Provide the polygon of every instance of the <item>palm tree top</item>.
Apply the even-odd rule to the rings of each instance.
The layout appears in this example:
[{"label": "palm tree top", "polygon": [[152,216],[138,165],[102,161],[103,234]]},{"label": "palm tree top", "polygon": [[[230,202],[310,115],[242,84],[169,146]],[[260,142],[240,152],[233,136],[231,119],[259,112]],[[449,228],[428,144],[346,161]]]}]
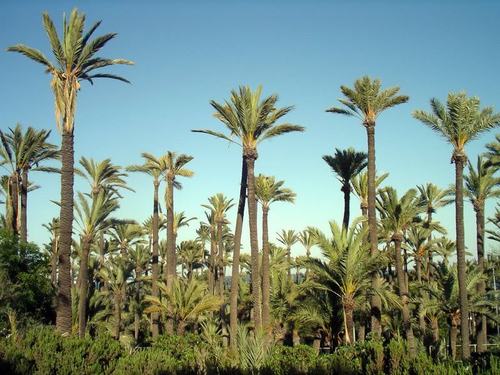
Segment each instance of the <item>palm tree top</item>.
[{"label": "palm tree top", "polygon": [[474,207],[475,210],[479,210],[487,198],[496,197],[500,197],[500,178],[494,176],[495,172],[494,168],[490,167],[489,161],[482,156],[478,156],[477,159],[476,169],[469,160],[468,167],[468,174],[464,175],[465,186],[466,188],[465,193],[469,198]]},{"label": "palm tree top", "polygon": [[101,189],[109,190],[114,193],[119,197],[121,197],[118,192],[118,188],[122,188],[133,192],[132,188],[128,187],[124,178],[128,175],[120,171],[121,167],[112,164],[110,158],[97,162],[93,159],[88,159],[83,156],[80,160],[80,164],[84,169],[86,173],[82,175],[90,184],[93,195],[96,195]]},{"label": "palm tree top", "polygon": [[298,234],[293,230],[288,230],[282,229],[278,234],[278,241],[282,244],[287,247],[290,247],[294,245],[299,239]]},{"label": "palm tree top", "polygon": [[378,115],[385,110],[394,106],[405,103],[409,100],[409,96],[398,95],[400,87],[393,87],[382,90],[380,79],[371,79],[368,75],[356,80],[353,88],[342,85],[341,90],[346,99],[337,99],[344,106],[340,107],[332,107],[326,110],[328,112],[357,117],[361,120],[364,126],[374,126]]},{"label": "palm tree top", "polygon": [[287,133],[298,131],[302,132],[306,129],[302,126],[286,123],[277,124],[275,123],[292,110],[293,106],[278,108],[276,104],[278,100],[278,95],[273,94],[261,100],[262,88],[260,85],[254,92],[249,86],[240,86],[238,91],[232,89],[230,99],[221,104],[213,100],[210,103],[215,110],[214,117],[221,121],[225,125],[229,131],[229,135],[208,129],[192,130],[194,132],[205,133],[228,141],[239,145],[245,150],[249,152],[255,152],[258,143],[270,138]]},{"label": "palm tree top", "polygon": [[455,190],[452,188],[441,189],[436,185],[432,183],[428,183],[426,184],[417,186],[420,196],[421,204],[426,206],[427,213],[435,213],[436,209],[447,205],[455,201],[453,196]]},{"label": "palm tree top", "polygon": [[351,147],[342,151],[336,147],[334,156],[328,155],[324,155],[322,158],[338,176],[338,178],[343,185],[349,184],[350,180],[361,172],[367,165],[367,154],[363,152],[358,152],[353,148]]},{"label": "palm tree top", "polygon": [[218,193],[208,198],[209,204],[203,204],[202,207],[209,209],[213,214],[213,219],[217,224],[217,222],[224,223],[226,222],[225,215],[226,217],[226,212],[234,206],[233,199],[229,199],[222,193]]},{"label": "palm tree top", "polygon": [[468,97],[465,92],[448,93],[446,106],[434,97],[430,101],[432,112],[426,112],[422,110],[417,110],[413,112],[413,117],[419,120],[448,141],[454,147],[453,160],[458,156],[465,157],[465,152],[464,147],[470,141],[475,139],[480,135],[485,132],[500,125],[500,113],[494,113],[493,107],[488,107],[480,108],[480,101],[478,97]]},{"label": "palm tree top", "polygon": [[294,203],[296,195],[291,189],[283,187],[284,181],[276,181],[275,176],[267,176],[260,174],[255,178],[255,188],[256,196],[258,200],[262,205],[267,210],[272,202],[287,202]]}]

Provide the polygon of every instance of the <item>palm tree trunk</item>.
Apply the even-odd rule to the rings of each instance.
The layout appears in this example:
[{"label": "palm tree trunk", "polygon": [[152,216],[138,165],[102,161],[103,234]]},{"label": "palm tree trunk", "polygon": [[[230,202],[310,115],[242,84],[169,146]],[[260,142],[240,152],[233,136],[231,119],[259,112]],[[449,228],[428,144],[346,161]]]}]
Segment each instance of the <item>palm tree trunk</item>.
[{"label": "palm tree trunk", "polygon": [[11,213],[12,213],[11,220],[11,228],[13,235],[17,236],[19,232],[18,230],[19,210],[19,177],[17,173],[14,173],[10,178],[10,191]]},{"label": "palm tree trunk", "polygon": [[351,189],[349,181],[348,181],[342,186],[341,190],[344,194],[344,204],[343,225],[343,229],[347,231],[349,226],[350,208],[350,195]]},{"label": "palm tree trunk", "polygon": [[239,199],[235,231],[233,240],[234,242],[233,257],[231,281],[230,304],[230,343],[232,351],[236,349],[237,339],[237,324],[238,320],[237,311],[239,280],[239,260],[240,254],[241,236],[244,216],[247,187],[247,167],[245,158],[242,156],[242,168]]},{"label": "palm tree trunk", "polygon": [[439,331],[439,320],[436,316],[431,318],[432,338],[432,344],[433,348],[431,352],[433,358],[436,359],[438,355],[439,351],[439,344],[440,340]]},{"label": "palm tree trunk", "polygon": [[257,155],[256,151],[250,151],[246,156],[248,175],[248,180],[247,184],[248,190],[249,224],[250,234],[251,260],[251,278],[253,314],[254,329],[259,332],[262,328],[261,317],[260,292],[259,254],[257,231],[257,203],[255,193],[255,185],[254,166]]},{"label": "palm tree trunk", "polygon": [[457,337],[457,333],[458,329],[457,324],[453,321],[453,317],[452,320],[450,329],[449,334],[449,353],[454,361],[455,357],[456,359],[456,353]]},{"label": "palm tree trunk", "polygon": [[78,312],[78,319],[79,337],[82,338],[85,336],[86,329],[87,307],[88,281],[89,278],[88,261],[91,243],[90,238],[82,238],[82,250],[80,262],[79,277],[79,289]]},{"label": "palm tree trunk", "polygon": [[463,200],[463,171],[465,159],[465,156],[459,155],[454,156],[456,179],[455,177],[456,195],[455,199],[456,213],[456,239],[457,261],[459,288],[461,319],[461,327],[462,349],[462,358],[467,360],[470,356],[469,337],[469,324],[468,326],[469,313],[468,300],[466,282],[466,263],[465,256],[464,233]]},{"label": "palm tree trunk", "polygon": [[27,205],[28,183],[28,172],[25,168],[22,171],[20,191],[21,201],[20,224],[21,222],[20,229],[20,237],[22,242],[27,242]]},{"label": "palm tree trunk", "polygon": [[[375,175],[376,171],[375,150],[375,124],[366,126],[367,131],[368,149],[368,164],[367,168],[368,178],[368,220],[369,230],[370,252],[375,257],[378,253],[378,240],[377,233],[376,210],[375,200],[376,196],[376,192]],[[381,299],[375,294],[373,294],[370,301],[371,307],[371,327],[372,335],[376,338],[380,338],[382,333],[381,318]],[[378,275],[376,271],[372,275],[372,286],[377,289],[378,286]]]},{"label": "palm tree trunk", "polygon": [[[484,210],[484,201],[476,210],[477,245],[478,267],[479,272],[484,272],[484,229],[485,225]],[[487,337],[487,321],[485,315],[479,315],[477,321],[477,344],[478,352],[482,352],[486,351]],[[477,285],[477,290],[480,295],[484,295],[486,291],[486,286],[484,281],[482,281]]]},{"label": "palm tree trunk", "polygon": [[348,303],[344,308],[345,330],[346,330],[345,335],[345,343],[349,345],[353,344],[354,342],[354,316],[353,307],[352,305]]},{"label": "palm tree trunk", "polygon": [[[175,275],[176,265],[174,264],[175,260],[175,250],[174,227],[173,229],[174,221],[174,215],[173,188],[174,190],[173,181],[173,177],[169,176],[167,179],[167,263],[166,267],[167,273],[167,292],[171,291]],[[174,332],[173,322],[172,317],[171,304],[169,304],[168,319],[167,318],[166,330],[167,334],[172,335]]]},{"label": "palm tree trunk", "polygon": [[136,269],[136,296],[135,294],[136,302],[136,306],[134,314],[134,338],[136,343],[138,343],[139,339],[140,325],[140,308],[139,308],[141,301],[141,281],[138,281],[141,279],[143,271],[142,270],[141,266],[137,266]]},{"label": "palm tree trunk", "polygon": [[[159,266],[158,262],[159,254],[158,244],[159,230],[158,226],[159,216],[158,218],[159,204],[158,194],[159,186],[159,181],[155,178],[154,185],[153,214],[152,223],[152,296],[158,298],[159,296],[158,282],[159,276]],[[152,333],[152,337],[155,338],[159,335],[159,313],[152,313],[151,316],[152,323],[151,326]]]},{"label": "palm tree trunk", "polygon": [[71,263],[70,258],[72,242],[73,202],[74,168],[74,139],[73,130],[63,130],[61,150],[61,160],[62,164],[61,173],[61,194],[59,254],[59,286],[57,294],[56,317],[56,326],[59,332],[64,333],[70,333],[72,325],[71,290],[72,281],[71,276]]},{"label": "palm tree trunk", "polygon": [[263,248],[262,255],[262,323],[263,327],[266,332],[270,332],[270,267],[268,233],[268,214],[269,208],[262,206],[262,250]]},{"label": "palm tree trunk", "polygon": [[[422,281],[422,259],[420,255],[421,254],[416,254],[415,259],[416,267],[415,265],[416,270],[416,274],[419,285]],[[419,326],[421,333],[422,336],[426,335],[425,334],[426,327],[425,318],[424,316],[419,314]],[[421,296],[424,292],[420,292]]]},{"label": "palm tree trunk", "polygon": [[416,353],[414,337],[413,332],[411,325],[410,319],[409,298],[408,287],[405,278],[401,256],[401,247],[402,235],[399,233],[395,233],[392,238],[394,242],[395,246],[396,270],[398,283],[399,295],[402,301],[403,328],[405,333],[406,340],[408,341],[409,351],[410,356],[414,357]]},{"label": "palm tree trunk", "polygon": [[292,274],[291,272],[292,268],[291,249],[291,247],[287,247],[287,263],[288,265],[287,270],[287,274],[290,285],[291,284],[293,283]]},{"label": "palm tree trunk", "polygon": [[224,290],[224,282],[222,274],[223,262],[223,251],[222,228],[222,222],[217,222],[217,259],[215,269],[214,267],[214,272],[217,276],[217,293],[221,296],[223,296]]},{"label": "palm tree trunk", "polygon": [[115,322],[114,331],[114,338],[118,340],[120,338],[121,328],[121,306],[122,298],[121,287],[120,290],[121,291],[115,290],[114,305],[115,303],[114,310],[114,324]]},{"label": "palm tree trunk", "polygon": [[58,242],[57,237],[55,234],[52,240],[51,261],[51,283],[54,288],[58,287],[57,286],[57,279],[58,257]]},{"label": "palm tree trunk", "polygon": [[216,271],[216,259],[217,243],[215,230],[211,224],[210,226],[210,258],[208,270],[208,280],[209,290],[211,294],[215,294]]}]

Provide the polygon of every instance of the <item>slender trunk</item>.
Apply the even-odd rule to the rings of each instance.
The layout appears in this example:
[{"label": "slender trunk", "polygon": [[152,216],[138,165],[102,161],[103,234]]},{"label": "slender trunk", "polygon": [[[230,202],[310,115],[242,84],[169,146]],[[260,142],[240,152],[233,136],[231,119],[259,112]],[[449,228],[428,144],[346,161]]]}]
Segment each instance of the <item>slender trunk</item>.
[{"label": "slender trunk", "polygon": [[359,325],[358,335],[358,339],[361,343],[362,342],[365,340],[366,330],[366,325],[364,319],[362,318]]},{"label": "slender trunk", "polygon": [[61,170],[60,229],[59,252],[59,286],[57,295],[56,316],[56,326],[59,332],[64,333],[71,333],[72,321],[71,287],[72,283],[71,274],[71,262],[70,258],[72,242],[73,202],[74,168],[74,137],[72,129],[69,131],[63,130],[61,152],[61,158],[62,166]]},{"label": "slender trunk", "polygon": [[141,302],[141,283],[142,274],[143,272],[141,267],[137,265],[136,270],[136,296],[135,294],[136,302],[136,306],[134,314],[134,337],[136,344],[139,341],[140,323],[141,316],[139,307]]},{"label": "slender trunk", "polygon": [[20,191],[21,201],[20,224],[21,222],[20,229],[20,237],[22,242],[27,242],[27,205],[28,183],[28,170],[24,169],[23,168],[22,173]]},{"label": "slender trunk", "polygon": [[343,229],[347,231],[349,227],[350,207],[350,195],[351,191],[350,182],[346,181],[342,187],[341,190],[343,192],[344,196],[344,204],[343,225]]},{"label": "slender trunk", "polygon": [[51,246],[52,246],[51,259],[51,283],[54,288],[58,287],[57,286],[57,279],[58,257],[58,236],[54,235]]},{"label": "slender trunk", "polygon": [[[433,258],[432,249],[429,249],[428,251],[427,272],[427,280],[429,283],[432,279],[432,270]],[[430,225],[432,221],[432,210],[429,209],[427,213],[427,221],[428,225]],[[432,233],[431,231],[428,238],[429,243],[432,239]]]},{"label": "slender trunk", "polygon": [[268,216],[269,208],[264,206],[262,208],[262,254],[262,323],[263,327],[266,332],[270,333],[271,329],[270,322],[270,260],[269,258],[270,254],[268,236]]},{"label": "slender trunk", "polygon": [[453,321],[453,318],[452,321],[449,333],[449,353],[453,360],[457,359],[456,358],[456,351],[458,327],[456,322]]},{"label": "slender trunk", "polygon": [[413,331],[411,326],[410,317],[409,300],[409,296],[407,284],[405,279],[402,261],[401,256],[401,247],[402,235],[398,233],[395,233],[392,238],[394,242],[395,247],[396,269],[399,293],[402,303],[403,327],[405,334],[406,340],[408,341],[409,351],[410,356],[414,357],[416,353]]},{"label": "slender trunk", "polygon": [[[158,282],[159,276],[159,266],[158,262],[159,254],[158,242],[159,236],[159,215],[158,217],[159,205],[158,193],[159,187],[159,182],[156,178],[153,184],[154,184],[153,214],[152,223],[152,296],[158,298],[159,296]],[[155,338],[159,335],[159,313],[151,313],[151,319],[152,323],[151,325],[152,337]]]},{"label": "slender trunk", "polygon": [[12,217],[11,228],[12,232],[16,237],[19,233],[18,229],[19,211],[19,177],[17,172],[10,177],[10,196]]},{"label": "slender trunk", "polygon": [[85,336],[86,329],[87,309],[87,300],[89,276],[88,264],[91,241],[89,238],[82,238],[82,250],[80,262],[79,277],[79,289],[78,312],[78,319],[79,337],[82,338]]},{"label": "slender trunk", "polygon": [[353,306],[352,306],[348,304],[344,307],[344,311],[345,333],[345,343],[349,345],[353,344],[354,342],[354,315]]},{"label": "slender trunk", "polygon": [[216,271],[216,261],[217,243],[215,229],[211,224],[210,229],[210,258],[209,263],[208,278],[209,290],[211,294],[215,294]]},{"label": "slender trunk", "polygon": [[118,340],[120,338],[121,328],[121,310],[122,296],[121,289],[119,292],[117,289],[114,299],[114,324],[115,322],[114,331],[114,338]]},{"label": "slender trunk", "polygon": [[[174,180],[173,176],[169,175],[167,179],[167,233],[167,266],[166,264],[167,276],[166,281],[167,291],[170,292],[172,287],[175,276],[176,265],[174,264],[175,260],[175,250],[174,227],[173,229],[174,221],[174,204],[173,200]],[[170,303],[168,306],[168,315],[166,329],[167,334],[172,335],[174,331],[172,316],[172,308]]]},{"label": "slender trunk", "polygon": [[291,249],[290,245],[286,250],[287,250],[287,264],[288,262],[287,273],[288,278],[290,285],[293,282],[291,270],[292,268]]},{"label": "slender trunk", "polygon": [[[418,283],[421,284],[422,280],[422,259],[420,255],[421,254],[416,254],[415,258],[416,268],[416,274]],[[421,332],[422,338],[425,334],[426,326],[425,320],[425,316],[419,314],[419,327]],[[420,292],[421,296],[424,292]]]},{"label": "slender trunk", "polygon": [[468,324],[469,314],[468,300],[466,284],[466,261],[465,256],[464,233],[463,200],[463,171],[465,159],[465,156],[457,155],[454,157],[456,177],[455,181],[456,191],[456,199],[455,203],[456,209],[456,239],[457,261],[459,288],[461,319],[461,327],[462,349],[462,359],[467,359],[470,357],[469,336],[469,328]]},{"label": "slender trunk", "polygon": [[223,250],[222,227],[222,222],[217,222],[217,259],[216,263],[215,272],[217,275],[217,290],[218,294],[222,297],[224,293],[223,267]]},{"label": "slender trunk", "polygon": [[244,216],[247,185],[247,169],[245,157],[242,157],[242,171],[241,176],[239,200],[237,214],[236,224],[233,241],[234,241],[233,258],[231,280],[230,305],[230,343],[232,351],[236,349],[237,340],[238,304],[239,272],[241,236]]},{"label": "slender trunk", "polygon": [[248,192],[249,221],[251,256],[251,276],[252,298],[252,305],[254,312],[253,317],[254,329],[259,332],[262,328],[261,317],[260,289],[259,256],[257,226],[257,203],[255,193],[255,185],[254,166],[257,155],[256,151],[254,150],[249,152],[246,156],[248,175],[248,180],[247,184]]},{"label": "slender trunk", "polygon": [[[483,200],[476,208],[476,218],[477,240],[477,245],[478,269],[480,272],[484,272],[484,229],[485,225],[484,208],[485,205]],[[482,352],[486,351],[487,337],[487,321],[485,315],[479,315],[477,319],[477,346],[478,352]],[[486,291],[486,285],[484,281],[482,281],[478,283],[477,290],[480,295],[484,295]]]},{"label": "slender trunk", "polygon": [[436,359],[438,355],[439,351],[440,336],[439,335],[439,321],[437,317],[433,317],[431,318],[432,338],[432,349],[431,354],[434,359]]},{"label": "slender trunk", "polygon": [[[375,202],[376,194],[375,175],[376,171],[375,150],[375,124],[366,125],[368,144],[368,164],[367,168],[368,178],[368,219],[369,231],[370,251],[373,256],[377,256],[378,252],[377,222],[376,219],[376,206]],[[370,301],[371,307],[371,327],[372,335],[376,338],[380,338],[382,333],[381,318],[381,298],[375,294],[373,294]],[[377,289],[378,286],[378,274],[375,270],[372,275],[372,286]]]}]

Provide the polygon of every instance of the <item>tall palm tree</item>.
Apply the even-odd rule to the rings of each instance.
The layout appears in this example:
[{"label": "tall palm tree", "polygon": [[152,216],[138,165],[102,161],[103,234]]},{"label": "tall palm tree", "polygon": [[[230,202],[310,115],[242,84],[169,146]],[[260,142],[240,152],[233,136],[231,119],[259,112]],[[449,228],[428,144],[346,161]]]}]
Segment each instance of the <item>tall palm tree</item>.
[{"label": "tall palm tree", "polygon": [[334,156],[325,155],[321,158],[329,165],[333,172],[337,174],[338,178],[342,185],[341,190],[344,194],[344,206],[343,227],[346,231],[349,225],[350,207],[350,195],[352,190],[351,183],[352,178],[359,174],[367,165],[367,154],[363,152],[358,152],[353,149],[355,148],[350,148],[343,150],[336,148]]},{"label": "tall palm tree", "polygon": [[[167,183],[166,193],[165,196],[167,212],[167,253],[166,259],[167,263],[166,274],[166,281],[167,289],[170,290],[176,273],[176,257],[175,250],[176,246],[175,242],[174,223],[174,187],[179,189],[183,186],[177,181],[177,177],[191,177],[194,173],[184,166],[191,161],[194,157],[184,154],[178,154],[169,150],[165,156],[165,161],[167,168],[164,177]],[[173,334],[173,323],[170,319],[167,323],[167,334]]]},{"label": "tall palm tree", "polygon": [[222,298],[224,291],[224,269],[223,265],[224,259],[223,236],[223,225],[228,224],[226,217],[226,213],[234,206],[233,199],[228,199],[223,193],[218,193],[208,198],[209,203],[201,206],[210,210],[212,215],[213,220],[216,226],[217,259],[211,259],[211,266],[212,268],[211,273],[218,281],[217,290],[218,288],[218,293]]},{"label": "tall palm tree", "polygon": [[258,153],[257,147],[260,142],[287,133],[299,131],[304,131],[304,127],[287,123],[276,124],[281,118],[291,111],[293,107],[276,108],[278,96],[274,94],[261,100],[262,87],[258,87],[256,91],[252,91],[249,86],[240,86],[239,91],[232,90],[230,100],[221,104],[214,101],[210,103],[215,110],[215,117],[223,123],[229,131],[229,135],[219,132],[206,129],[193,131],[211,135],[239,145],[242,149],[242,170],[239,201],[234,240],[230,308],[231,347],[235,349],[237,333],[237,306],[239,271],[239,261],[241,241],[241,235],[246,195],[248,195],[250,242],[252,261],[252,291],[254,312],[253,317],[254,328],[259,329],[261,325],[259,288],[260,284],[259,271],[259,259],[257,229],[257,208],[255,196],[255,183],[254,168]]},{"label": "tall palm tree", "polygon": [[[333,107],[326,110],[328,112],[350,116],[354,116],[360,119],[367,132],[368,154],[368,223],[369,229],[370,251],[374,256],[378,251],[378,245],[375,196],[376,194],[376,180],[375,175],[376,171],[375,154],[375,131],[376,121],[379,115],[384,111],[388,109],[407,102],[409,98],[408,96],[398,95],[399,87],[392,87],[381,91],[381,82],[377,79],[372,80],[369,76],[365,76],[355,81],[353,89],[345,86],[341,86],[341,90],[345,98],[339,100],[343,107]],[[380,337],[382,332],[381,321],[381,303],[378,296],[374,295],[371,299],[372,319],[371,327],[376,337]],[[372,276],[372,282],[375,283],[378,279],[375,271]]]},{"label": "tall palm tree", "polygon": [[[362,216],[367,217],[368,215],[368,172],[364,171],[353,177],[351,181],[352,186],[355,194],[360,201],[360,207]],[[375,176],[375,189],[377,190],[381,184],[389,175],[389,173],[385,173],[380,176]]]},{"label": "tall palm tree", "polygon": [[452,161],[455,165],[455,177],[456,241],[458,276],[460,289],[461,315],[462,358],[466,359],[470,357],[467,296],[466,285],[466,275],[463,210],[463,171],[467,158],[465,150],[466,144],[488,130],[500,125],[500,114],[494,112],[492,107],[480,108],[480,100],[476,97],[470,97],[463,93],[449,93],[446,106],[435,98],[431,99],[431,113],[420,110],[413,111],[414,117],[443,137],[453,146]]},{"label": "tall palm tree", "polygon": [[290,284],[292,281],[291,269],[292,267],[291,252],[291,248],[294,244],[298,242],[299,240],[298,234],[293,230],[286,230],[282,229],[282,230],[278,235],[278,241],[286,247],[287,255],[287,260],[288,266],[287,273]]},{"label": "tall palm tree", "polygon": [[420,203],[415,189],[409,189],[400,199],[395,189],[388,187],[381,190],[377,199],[378,208],[380,213],[382,225],[391,233],[391,240],[394,244],[395,249],[396,269],[399,293],[402,302],[403,314],[403,327],[409,347],[410,355],[415,357],[416,351],[414,337],[412,327],[410,320],[410,310],[409,305],[410,299],[407,282],[404,273],[403,264],[401,256],[401,246],[404,238],[404,234],[415,221],[417,215],[423,211],[423,207]]},{"label": "tall palm tree", "polygon": [[71,332],[71,271],[70,256],[72,240],[74,164],[74,122],[76,110],[77,95],[80,88],[80,81],[85,80],[91,83],[98,78],[108,78],[128,82],[127,80],[114,74],[100,73],[97,69],[118,64],[133,64],[128,60],[97,57],[97,53],[117,34],[111,33],[92,39],[91,38],[101,22],[97,22],[84,34],[85,15],[74,9],[68,19],[64,16],[63,23],[63,34],[61,40],[51,19],[47,13],[43,14],[44,28],[49,40],[51,48],[55,58],[55,63],[48,60],[41,51],[22,44],[18,44],[8,48],[8,51],[18,52],[41,64],[51,76],[51,88],[54,94],[55,104],[55,112],[57,125],[62,134],[61,157],[62,164],[61,173],[61,186],[60,245],[60,254],[59,258],[60,269],[58,294],[56,310],[56,325],[59,331],[67,333]]},{"label": "tall palm tree", "polygon": [[[469,160],[468,167],[468,174],[464,176],[465,184],[465,193],[472,203],[476,216],[476,228],[477,262],[479,271],[484,273],[485,269],[484,261],[485,261],[484,251],[485,235],[485,208],[486,200],[490,198],[498,198],[500,195],[500,178],[494,176],[495,170],[484,157],[478,155],[476,169]],[[486,350],[487,338],[487,325],[486,316],[481,316],[478,323],[477,338],[478,351],[482,352]],[[486,291],[486,286],[485,282],[478,283],[478,292],[483,295]]]},{"label": "tall palm tree", "polygon": [[[37,130],[29,126],[25,132],[20,124],[16,124],[16,126],[7,133],[0,132],[0,136],[2,140],[2,146],[0,149],[0,154],[3,160],[0,164],[7,163],[11,164],[12,174],[12,178],[16,185],[15,190],[19,193],[20,199],[20,209],[14,206],[15,215],[19,220],[19,229],[21,241],[27,242],[27,211],[28,195],[30,184],[28,177],[30,171],[58,172],[58,169],[40,165],[49,160],[58,158],[59,154],[56,146],[46,141],[50,135],[50,131],[44,130]],[[17,216],[18,211],[21,213]]]},{"label": "tall palm tree", "polygon": [[98,193],[91,201],[82,193],[78,193],[78,204],[74,205],[77,215],[77,222],[80,227],[81,247],[79,277],[78,321],[79,333],[79,337],[84,337],[86,329],[87,317],[88,277],[89,266],[88,268],[89,255],[92,244],[100,230],[103,230],[111,225],[109,217],[119,206],[116,198],[113,198],[107,191],[103,190]]},{"label": "tall palm tree", "polygon": [[[159,251],[158,243],[159,235],[159,188],[162,177],[167,172],[167,166],[165,161],[165,157],[155,157],[154,155],[147,153],[142,153],[141,156],[145,159],[143,165],[133,165],[128,167],[127,170],[131,172],[139,172],[144,173],[152,177],[154,190],[153,195],[153,214],[151,223],[152,229],[152,254],[151,258],[152,268],[152,297],[159,297],[158,281],[159,279],[159,267],[158,263]],[[153,313],[151,317],[152,323],[152,336],[156,338],[159,334],[159,317],[157,313]]]},{"label": "tall palm tree", "polygon": [[268,216],[271,204],[275,202],[288,202],[293,203],[295,199],[296,195],[291,189],[283,187],[284,181],[276,181],[275,177],[259,174],[255,180],[255,194],[262,207],[262,283],[262,326],[267,332],[270,328],[270,270],[269,247]]}]

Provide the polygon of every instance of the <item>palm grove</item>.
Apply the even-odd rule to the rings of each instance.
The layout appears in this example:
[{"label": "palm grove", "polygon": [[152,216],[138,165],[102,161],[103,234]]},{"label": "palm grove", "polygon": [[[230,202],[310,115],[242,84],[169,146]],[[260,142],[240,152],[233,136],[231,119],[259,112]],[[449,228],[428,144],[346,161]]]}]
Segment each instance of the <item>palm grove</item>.
[{"label": "palm grove", "polygon": [[[241,146],[241,179],[237,201],[219,192],[202,202],[207,217],[198,221],[175,208],[175,196],[194,173],[189,167],[192,156],[169,151],[162,155],[142,154],[136,165],[121,168],[108,159],[99,161],[83,157],[75,164],[73,143],[78,94],[84,80],[92,84],[100,78],[129,82],[124,78],[100,69],[118,64],[132,65],[130,60],[99,57],[99,53],[117,34],[94,35],[100,22],[85,30],[85,16],[75,10],[65,19],[61,36],[48,15],[43,14],[43,22],[53,56],[52,60],[36,49],[20,44],[7,48],[41,64],[50,78],[50,87],[54,96],[57,129],[62,137],[61,148],[48,142],[50,131],[18,126],[1,132],[2,195],[6,213],[1,217],[5,236],[14,235],[21,244],[28,241],[28,192],[39,187],[30,180],[36,171],[61,174],[60,216],[45,225],[52,239],[44,248],[49,260],[56,329],[63,334],[93,335],[98,329],[108,329],[117,340],[131,339],[137,346],[159,336],[199,332],[212,323],[231,350],[237,350],[238,337],[243,327],[271,341],[293,346],[301,342],[332,349],[364,340],[400,335],[406,339],[411,356],[423,345],[436,356],[445,351],[455,358],[459,343],[462,358],[470,357],[470,340],[477,344],[478,351],[485,351],[497,318],[485,251],[487,238],[498,243],[499,211],[493,218],[485,218],[485,202],[498,196],[499,138],[487,145],[487,151],[474,162],[467,158],[466,144],[500,124],[500,114],[464,93],[449,93],[445,103],[431,98],[429,110],[414,110],[413,116],[449,143],[456,179],[450,187],[443,189],[429,182],[402,193],[382,184],[388,173],[377,175],[375,141],[379,115],[410,100],[399,92],[399,87],[383,88],[379,80],[362,76],[352,87],[342,86],[338,105],[328,109],[334,124],[340,115],[357,117],[367,133],[367,153],[348,148],[322,157],[339,181],[344,198],[344,215],[340,225],[332,220],[328,234],[310,226],[299,232],[283,229],[277,236],[277,243],[271,242],[267,221],[275,205],[294,202],[296,195],[282,180],[256,173],[259,143],[291,133],[304,132],[305,127],[285,122],[291,106],[280,107],[277,94],[264,97],[261,90],[243,86],[231,92],[227,100],[209,102],[223,130],[199,129],[192,131]],[[143,223],[115,216],[127,187],[127,173],[140,173],[153,188],[151,216]],[[464,240],[464,209],[473,209],[476,218],[477,256],[466,259]],[[456,238],[450,239],[434,215],[446,204],[455,204]],[[198,225],[196,239],[177,242],[178,232],[188,225]],[[241,253],[242,234],[247,209],[251,254]],[[88,182],[87,190],[75,193],[73,187],[75,174]],[[360,211],[354,214],[348,209],[353,195],[360,201]],[[291,246],[302,246],[304,255],[292,257]],[[16,306],[5,299],[4,308],[11,315]],[[320,249],[321,257],[311,257],[312,247]],[[53,168],[51,160],[60,161],[61,168]],[[229,210],[236,207],[236,217],[230,217]],[[448,261],[456,254],[456,266]]]}]

